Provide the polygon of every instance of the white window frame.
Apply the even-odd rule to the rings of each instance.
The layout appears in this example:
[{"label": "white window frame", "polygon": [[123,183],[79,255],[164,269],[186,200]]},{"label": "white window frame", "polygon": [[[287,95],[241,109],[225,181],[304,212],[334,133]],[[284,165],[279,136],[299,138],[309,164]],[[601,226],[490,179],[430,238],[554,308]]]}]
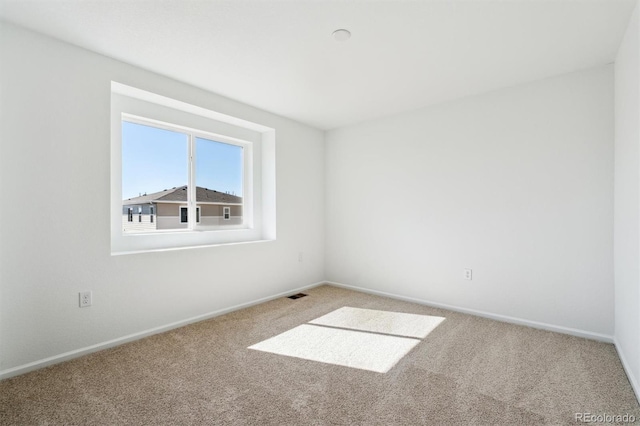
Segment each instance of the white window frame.
[{"label": "white window frame", "polygon": [[[111,88],[111,255],[118,255],[152,251],[190,248],[272,240],[276,240],[275,145],[275,129],[266,126],[223,114],[203,107],[142,90],[112,81]],[[191,227],[150,233],[122,233],[122,118],[142,120],[155,126],[169,124],[172,129],[181,128],[194,132],[194,136],[225,143],[245,144],[244,156],[249,165],[243,168],[243,224],[211,228],[195,223],[195,209],[189,209]],[[195,205],[195,167],[190,167],[189,186],[194,193],[190,200]]]},{"label": "white window frame", "polygon": [[[223,220],[229,220],[231,219],[230,208],[229,206],[224,206],[223,209]],[[228,218],[227,216],[228,214]]]},{"label": "white window frame", "polygon": [[[206,227],[202,226],[198,227],[200,220],[195,220],[196,190],[196,139],[202,139],[243,148],[242,180],[243,193],[239,195],[243,198],[243,220],[241,224],[232,226],[225,225],[225,229],[242,229],[251,227],[251,218],[244,214],[244,210],[252,211],[251,186],[251,176],[253,153],[253,146],[251,142],[240,139],[155,120],[126,113],[122,113],[122,121],[145,126],[161,129],[183,134],[187,137],[188,163],[187,167],[188,171],[188,200],[187,204],[188,210],[188,222],[182,222],[179,214],[179,224],[187,223],[187,230],[217,230],[215,226]],[[184,230],[184,228],[163,230],[156,230],[156,232],[171,232]]]}]

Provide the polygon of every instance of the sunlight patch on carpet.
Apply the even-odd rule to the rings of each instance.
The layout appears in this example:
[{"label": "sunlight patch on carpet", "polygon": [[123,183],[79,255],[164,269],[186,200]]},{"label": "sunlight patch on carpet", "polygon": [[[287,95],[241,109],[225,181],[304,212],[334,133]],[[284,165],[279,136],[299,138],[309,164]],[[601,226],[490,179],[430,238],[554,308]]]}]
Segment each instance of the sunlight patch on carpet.
[{"label": "sunlight patch on carpet", "polygon": [[249,347],[254,350],[382,373],[387,372],[445,319],[444,317],[410,314],[348,307],[344,307]]},{"label": "sunlight patch on carpet", "polygon": [[420,341],[416,339],[383,335],[323,327],[304,324],[248,348],[256,350],[321,362],[384,373],[388,371]]},{"label": "sunlight patch on carpet", "polygon": [[314,324],[388,334],[392,335],[419,338],[424,338],[444,320],[445,317],[412,314],[348,307],[344,307],[309,322],[310,324]]}]

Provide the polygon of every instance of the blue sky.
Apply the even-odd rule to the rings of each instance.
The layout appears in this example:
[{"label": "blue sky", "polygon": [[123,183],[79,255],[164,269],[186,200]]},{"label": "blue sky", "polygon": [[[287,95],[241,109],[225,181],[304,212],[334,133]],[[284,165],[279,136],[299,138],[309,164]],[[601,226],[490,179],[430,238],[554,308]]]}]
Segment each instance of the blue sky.
[{"label": "blue sky", "polygon": [[[188,184],[188,139],[187,135],[171,131],[123,121],[122,126],[122,182],[123,199],[130,198]],[[196,138],[196,185],[223,192],[229,191],[242,196],[242,148],[237,146],[204,139]]]}]

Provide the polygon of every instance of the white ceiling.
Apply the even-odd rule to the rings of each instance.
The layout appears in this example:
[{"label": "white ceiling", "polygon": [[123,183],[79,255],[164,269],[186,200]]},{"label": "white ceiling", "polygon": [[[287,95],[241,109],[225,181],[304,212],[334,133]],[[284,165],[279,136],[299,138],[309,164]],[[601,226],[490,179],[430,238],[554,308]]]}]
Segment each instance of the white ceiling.
[{"label": "white ceiling", "polygon": [[[0,0],[0,18],[103,54],[322,129],[330,129],[498,88],[612,62],[635,4],[637,0],[510,0],[342,1],[213,1],[168,0],[26,1]],[[340,43],[333,40],[330,33],[339,28],[349,29],[353,35],[349,41]]]}]

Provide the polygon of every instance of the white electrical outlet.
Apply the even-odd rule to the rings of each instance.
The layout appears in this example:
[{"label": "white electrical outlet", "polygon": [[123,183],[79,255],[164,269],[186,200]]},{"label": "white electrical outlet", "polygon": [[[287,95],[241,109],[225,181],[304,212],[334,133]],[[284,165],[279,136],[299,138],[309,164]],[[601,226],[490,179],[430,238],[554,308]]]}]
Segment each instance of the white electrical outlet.
[{"label": "white electrical outlet", "polygon": [[464,279],[467,280],[472,280],[472,269],[466,268],[462,271],[464,271]]},{"label": "white electrical outlet", "polygon": [[92,305],[92,292],[90,291],[79,292],[79,305],[81,308],[84,307],[88,307]]}]

